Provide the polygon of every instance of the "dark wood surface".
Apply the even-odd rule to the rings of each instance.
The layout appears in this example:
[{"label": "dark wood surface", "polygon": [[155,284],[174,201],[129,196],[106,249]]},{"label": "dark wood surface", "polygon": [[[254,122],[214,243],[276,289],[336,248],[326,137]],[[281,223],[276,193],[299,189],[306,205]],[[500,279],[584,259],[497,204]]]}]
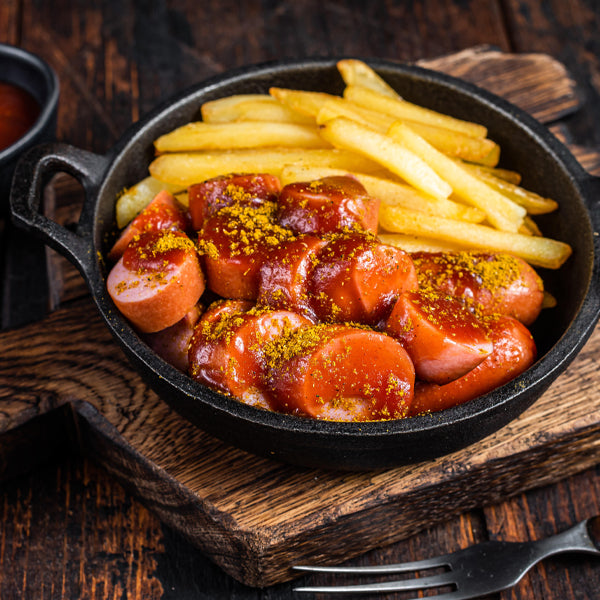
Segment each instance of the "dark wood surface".
[{"label": "dark wood surface", "polygon": [[[161,99],[210,75],[235,66],[275,58],[338,53],[415,61],[452,53],[480,44],[493,44],[504,52],[548,53],[563,63],[573,77],[582,109],[562,118],[562,134],[576,144],[593,150],[579,155],[593,163],[600,138],[600,115],[597,110],[600,52],[597,34],[600,14],[592,2],[480,2],[382,3],[343,2],[245,3],[221,2],[178,4],[105,2],[93,8],[80,4],[9,2],[0,5],[0,41],[15,43],[41,54],[57,69],[62,86],[58,139],[101,153],[112,145],[124,128]],[[0,598],[293,598],[289,583],[254,591],[234,581],[129,494],[106,471],[72,452],[76,440],[71,440],[72,409],[67,405],[28,422],[27,437],[37,442],[36,458],[31,457],[31,447],[15,448],[6,438],[0,458],[5,472],[13,475],[0,489]],[[526,539],[548,535],[598,511],[600,502],[600,471],[595,466],[557,483],[451,518],[403,542],[387,545],[354,561],[365,563],[407,559],[447,551],[485,538]],[[600,566],[591,559],[560,558],[537,567],[516,589],[499,598],[597,598],[600,587]],[[34,286],[40,264],[32,259],[31,278],[8,268],[3,271],[3,325],[16,327],[45,316],[38,296],[19,284]],[[68,310],[73,299],[61,292],[52,298],[52,307]],[[5,237],[15,246],[20,240],[7,228]],[[595,464],[595,451],[590,448],[587,464]]]}]

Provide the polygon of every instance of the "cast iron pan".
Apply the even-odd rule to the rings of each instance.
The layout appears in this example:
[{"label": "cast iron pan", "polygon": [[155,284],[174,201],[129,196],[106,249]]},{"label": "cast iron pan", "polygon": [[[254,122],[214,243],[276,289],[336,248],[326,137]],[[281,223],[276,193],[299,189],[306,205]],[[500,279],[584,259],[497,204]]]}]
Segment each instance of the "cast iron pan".
[{"label": "cast iron pan", "polygon": [[[598,275],[599,240],[595,235],[600,223],[600,180],[587,174],[564,147],[543,126],[509,103],[469,84],[438,73],[404,65],[380,61],[367,61],[405,98],[449,114],[487,125],[490,137],[502,146],[502,166],[522,172],[524,186],[560,201],[560,211],[538,220],[545,235],[571,243],[574,251],[567,264],[557,272],[542,272],[547,287],[558,300],[558,308],[544,311],[532,330],[539,348],[539,360],[517,380],[471,402],[430,416],[394,421],[366,423],[332,423],[279,414],[250,407],[200,385],[161,360],[141,340],[116,310],[105,289],[105,267],[100,257],[114,228],[114,208],[116,193],[145,177],[153,154],[154,138],[198,117],[201,103],[235,93],[264,93],[272,86],[342,93],[343,85],[332,58],[253,66],[211,79],[181,94],[132,126],[108,154],[101,156],[59,143],[35,148],[19,163],[12,189],[11,208],[15,221],[70,259],[82,273],[105,322],[135,368],[160,397],[195,425],[227,442],[251,452],[298,465],[339,469],[378,469],[425,460],[460,449],[498,430],[531,405],[569,364],[591,334],[600,312],[600,281]],[[42,185],[48,175],[61,171],[72,174],[84,185],[86,197],[78,226],[73,232],[39,214]]]}]

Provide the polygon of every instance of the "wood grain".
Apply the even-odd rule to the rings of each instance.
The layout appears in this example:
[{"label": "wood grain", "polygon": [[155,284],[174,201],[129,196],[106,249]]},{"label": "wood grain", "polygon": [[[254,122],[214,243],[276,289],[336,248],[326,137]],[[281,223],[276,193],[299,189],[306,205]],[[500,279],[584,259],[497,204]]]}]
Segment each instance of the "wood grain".
[{"label": "wood grain", "polygon": [[[108,471],[146,501],[163,520],[191,540],[233,576],[251,585],[268,585],[290,577],[289,566],[302,559],[340,561],[379,545],[386,545],[471,508],[498,501],[523,490],[556,481],[595,464],[600,443],[600,400],[596,393],[600,334],[597,330],[574,364],[532,408],[498,433],[465,450],[434,461],[377,473],[348,474],[292,468],[233,449],[188,425],[147,389],[126,363],[88,301],[82,301],[54,314],[41,324],[0,334],[5,353],[0,370],[3,409],[0,430],[12,431],[32,418],[69,402],[76,411],[76,434],[83,449],[102,463]],[[384,526],[392,518],[396,519],[393,531]],[[406,507],[400,518],[397,514],[398,504]],[[344,539],[333,547],[327,541]]]},{"label": "wood grain", "polygon": [[[50,256],[52,280],[61,286],[54,287],[53,306],[65,305],[40,325],[1,334],[6,359],[0,368],[1,411],[0,430],[6,452],[1,473],[6,477],[35,466],[34,458],[52,460],[66,452],[70,444],[101,463],[108,473],[151,507],[159,517],[237,579],[253,586],[270,585],[291,578],[289,565],[302,561],[340,561],[364,553],[366,549],[386,546],[465,511],[560,479],[594,464],[598,449],[595,438],[599,428],[593,394],[597,369],[598,331],[575,364],[532,409],[501,432],[466,450],[428,463],[378,473],[344,474],[293,468],[237,451],[195,429],[167,408],[132,372],[97,317],[78,276],[60,258]],[[579,105],[571,83],[561,66],[544,56],[503,57],[495,50],[480,48],[427,64],[478,82],[501,92],[504,79],[524,83],[506,90],[511,99],[548,123],[571,113]],[[70,179],[58,178],[46,196],[47,210],[62,222],[76,220],[79,189]],[[141,590],[138,579],[123,582],[123,586],[149,596],[157,593],[152,560],[140,572],[147,587]],[[45,453],[31,452],[33,424],[43,424],[51,434],[44,442]],[[544,81],[554,77],[555,86],[543,88],[539,98],[532,99],[529,88],[536,71]],[[457,525],[467,543],[474,541],[472,517],[464,517]],[[4,516],[11,522],[31,523],[31,515],[22,512],[17,501],[15,511]],[[558,413],[554,406],[567,398],[569,410]],[[588,151],[585,160],[596,165],[599,157]],[[110,578],[110,561],[99,581]],[[19,539],[19,532],[7,532],[10,540]],[[30,459],[27,464],[16,459],[21,455]],[[554,89],[556,102],[547,102]],[[395,525],[392,531],[386,526],[392,519]],[[152,542],[160,537],[152,530]]]},{"label": "wood grain", "polygon": [[[12,433],[26,430],[29,423],[46,415],[64,415],[61,426],[77,448],[100,462],[108,472],[151,507],[163,521],[188,539],[234,578],[254,586],[268,585],[291,578],[290,565],[308,560],[339,562],[377,546],[388,545],[463,512],[560,479],[594,464],[599,442],[594,438],[600,428],[598,400],[594,396],[600,335],[596,332],[575,363],[534,407],[497,434],[459,453],[423,464],[376,473],[344,474],[289,467],[236,450],[190,426],[155,396],[131,370],[100,321],[73,269],[51,252],[49,261],[55,306],[65,305],[40,324],[0,334],[6,357],[0,368],[0,395],[4,399],[0,416],[0,432]],[[477,79],[477,61],[490,64],[488,86],[501,85],[503,71],[525,84],[522,90],[511,87],[512,98],[524,102],[535,115],[552,122],[578,106],[573,89],[560,66],[545,57],[503,57],[493,50],[479,49],[440,59],[436,67]],[[46,210],[60,222],[76,221],[81,191],[72,180],[58,177],[46,195]],[[555,105],[527,100],[532,73],[536,73],[545,81],[550,73],[557,77]],[[57,455],[61,447],[56,440],[49,440]],[[385,525],[394,518],[393,531]],[[555,410],[560,400],[564,410]],[[399,517],[397,506],[405,507]]]}]

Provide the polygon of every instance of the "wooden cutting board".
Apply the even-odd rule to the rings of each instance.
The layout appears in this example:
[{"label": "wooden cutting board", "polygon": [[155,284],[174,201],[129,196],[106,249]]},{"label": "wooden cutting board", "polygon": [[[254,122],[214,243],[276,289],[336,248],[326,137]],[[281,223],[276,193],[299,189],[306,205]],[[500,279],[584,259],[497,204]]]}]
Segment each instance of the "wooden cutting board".
[{"label": "wooden cutting board", "polygon": [[[339,562],[375,547],[393,543],[460,512],[500,500],[521,491],[553,482],[598,463],[600,455],[600,396],[596,391],[600,382],[600,328],[596,331],[574,363],[533,407],[499,432],[466,449],[432,461],[384,471],[349,473],[298,468],[250,455],[202,433],[169,409],[134,373],[102,323],[75,270],[64,259],[49,251],[51,298],[56,309],[42,322],[0,333],[0,480],[34,467],[64,451],[81,451],[95,459],[175,530],[189,539],[233,577],[251,586],[266,586],[294,577],[289,566],[300,563]],[[507,55],[488,49],[475,49],[420,64],[468,79],[510,99],[549,125],[579,107],[573,85],[563,67],[545,55]],[[47,196],[47,209],[60,223],[75,217],[80,191],[69,179],[58,177]],[[600,156],[595,152],[574,147],[574,153],[589,170],[600,172]]]}]

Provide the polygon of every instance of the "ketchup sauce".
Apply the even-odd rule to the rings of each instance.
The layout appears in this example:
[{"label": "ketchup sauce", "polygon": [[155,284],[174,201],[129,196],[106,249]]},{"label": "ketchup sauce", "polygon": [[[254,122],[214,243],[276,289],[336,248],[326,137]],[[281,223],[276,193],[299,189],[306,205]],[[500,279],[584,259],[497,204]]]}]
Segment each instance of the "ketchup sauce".
[{"label": "ketchup sauce", "polygon": [[35,122],[40,112],[40,107],[38,103],[29,92],[13,84],[0,81],[0,152],[13,144],[25,134],[32,126]]}]

